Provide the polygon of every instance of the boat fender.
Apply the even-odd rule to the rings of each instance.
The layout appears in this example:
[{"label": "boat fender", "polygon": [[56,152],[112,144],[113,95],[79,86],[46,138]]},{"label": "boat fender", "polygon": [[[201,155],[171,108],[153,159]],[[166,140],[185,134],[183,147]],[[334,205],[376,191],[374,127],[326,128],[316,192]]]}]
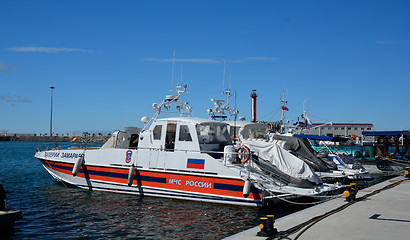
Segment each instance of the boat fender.
[{"label": "boat fender", "polygon": [[133,181],[134,179],[134,175],[135,169],[134,165],[131,165],[130,170],[129,168],[128,181],[128,185],[129,187],[132,186]]},{"label": "boat fender", "polygon": [[376,166],[378,169],[383,171],[386,170],[387,166],[387,162],[383,160],[381,160],[377,162],[376,165]]},{"label": "boat fender", "polygon": [[84,163],[84,157],[83,155],[81,156],[77,159],[75,163],[72,171],[72,175],[75,177],[79,172],[79,171],[81,168],[81,167]]},{"label": "boat fender", "polygon": [[243,195],[246,199],[249,196],[251,187],[251,183],[250,180],[246,180],[244,183],[243,191]]},{"label": "boat fender", "polygon": [[224,147],[224,161],[228,162],[232,162],[235,161],[235,149],[233,145],[228,145]]}]

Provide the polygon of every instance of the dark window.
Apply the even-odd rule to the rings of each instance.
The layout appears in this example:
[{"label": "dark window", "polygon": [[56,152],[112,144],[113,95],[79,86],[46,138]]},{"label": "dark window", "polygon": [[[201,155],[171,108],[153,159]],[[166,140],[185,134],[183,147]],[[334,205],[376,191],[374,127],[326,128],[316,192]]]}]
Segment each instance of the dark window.
[{"label": "dark window", "polygon": [[168,151],[174,151],[175,146],[176,130],[176,124],[174,123],[168,123],[167,128],[166,135],[165,146],[165,150]]},{"label": "dark window", "polygon": [[154,140],[159,140],[161,139],[162,125],[159,125],[155,126],[155,127],[153,131],[153,136]]},{"label": "dark window", "polygon": [[192,141],[191,135],[189,131],[189,129],[187,125],[182,125],[180,126],[179,137],[179,141]]},{"label": "dark window", "polygon": [[130,138],[130,143],[129,147],[132,148],[137,148],[138,146],[139,135],[137,134],[132,134]]}]

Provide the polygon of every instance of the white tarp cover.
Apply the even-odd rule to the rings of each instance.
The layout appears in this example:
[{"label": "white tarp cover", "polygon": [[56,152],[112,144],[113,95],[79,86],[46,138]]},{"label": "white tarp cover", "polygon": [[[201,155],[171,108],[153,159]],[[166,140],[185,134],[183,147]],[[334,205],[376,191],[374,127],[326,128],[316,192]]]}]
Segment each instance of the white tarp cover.
[{"label": "white tarp cover", "polygon": [[322,183],[322,181],[318,175],[314,173],[308,165],[303,161],[295,156],[291,154],[280,146],[281,141],[270,142],[247,139],[243,140],[243,144],[249,147],[252,152],[253,152],[261,158],[269,162],[283,172],[290,176],[302,179],[305,179],[311,182],[318,184]]}]

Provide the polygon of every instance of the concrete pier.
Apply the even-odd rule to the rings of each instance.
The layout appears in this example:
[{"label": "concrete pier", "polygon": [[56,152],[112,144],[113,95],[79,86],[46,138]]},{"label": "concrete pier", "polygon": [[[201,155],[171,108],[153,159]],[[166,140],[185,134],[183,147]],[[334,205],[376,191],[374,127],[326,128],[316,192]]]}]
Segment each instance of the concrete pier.
[{"label": "concrete pier", "polygon": [[[276,220],[274,226],[280,234],[276,236],[268,239],[280,239],[280,235],[285,239],[305,239],[309,240],[348,239],[410,239],[410,180],[400,176],[359,191],[356,196],[357,201],[347,202],[345,197],[337,198]],[[260,229],[259,227],[255,227],[227,238],[231,240],[244,239],[267,239],[267,237],[260,237],[256,236]],[[288,230],[302,224],[300,228],[292,232]]]}]

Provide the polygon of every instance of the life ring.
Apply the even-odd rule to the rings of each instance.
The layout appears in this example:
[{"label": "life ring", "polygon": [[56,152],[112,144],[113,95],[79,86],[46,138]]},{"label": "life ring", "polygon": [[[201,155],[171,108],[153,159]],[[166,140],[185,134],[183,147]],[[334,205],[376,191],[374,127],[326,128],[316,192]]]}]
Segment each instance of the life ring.
[{"label": "life ring", "polygon": [[274,127],[272,123],[268,122],[267,125],[271,127],[268,129],[268,131],[272,131]]},{"label": "life ring", "polygon": [[239,141],[239,137],[237,136],[232,136],[232,141]]},{"label": "life ring", "polygon": [[236,148],[237,155],[236,157],[237,161],[243,164],[245,164],[250,158],[250,149],[245,145],[241,145]]}]

